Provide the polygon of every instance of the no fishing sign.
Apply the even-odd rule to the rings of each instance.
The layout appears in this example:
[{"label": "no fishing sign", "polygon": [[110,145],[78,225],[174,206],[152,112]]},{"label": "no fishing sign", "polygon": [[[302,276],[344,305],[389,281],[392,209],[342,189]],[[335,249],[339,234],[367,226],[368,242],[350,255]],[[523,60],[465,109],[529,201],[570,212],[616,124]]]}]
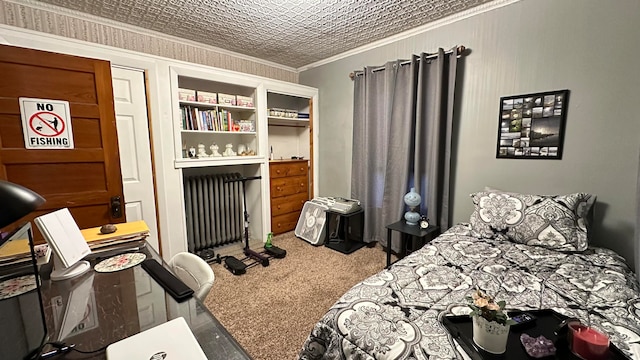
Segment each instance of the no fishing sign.
[{"label": "no fishing sign", "polygon": [[68,101],[27,98],[19,98],[25,144],[25,148],[30,149],[73,149],[74,147],[70,113]]}]

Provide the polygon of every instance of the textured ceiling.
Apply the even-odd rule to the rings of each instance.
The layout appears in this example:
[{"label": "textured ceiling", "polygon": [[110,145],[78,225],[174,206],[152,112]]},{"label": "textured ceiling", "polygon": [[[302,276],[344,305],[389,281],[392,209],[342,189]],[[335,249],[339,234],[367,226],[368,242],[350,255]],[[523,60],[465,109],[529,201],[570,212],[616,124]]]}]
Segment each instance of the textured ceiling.
[{"label": "textured ceiling", "polygon": [[437,20],[474,7],[491,0],[39,0],[51,4],[159,32],[191,40],[284,65],[297,68]]}]

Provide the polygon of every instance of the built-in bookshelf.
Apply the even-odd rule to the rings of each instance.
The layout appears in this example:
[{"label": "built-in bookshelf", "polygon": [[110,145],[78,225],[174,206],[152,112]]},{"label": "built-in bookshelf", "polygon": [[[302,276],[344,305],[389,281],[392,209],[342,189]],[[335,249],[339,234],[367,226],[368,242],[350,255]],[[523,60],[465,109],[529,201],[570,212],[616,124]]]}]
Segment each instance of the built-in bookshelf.
[{"label": "built-in bookshelf", "polygon": [[312,117],[313,91],[308,96],[272,88],[267,90],[267,103],[268,137],[270,156],[270,174],[271,190],[270,194],[271,212],[271,231],[276,234],[294,230],[299,219],[304,203],[313,197],[313,164]]},{"label": "built-in bookshelf", "polygon": [[[308,188],[306,197],[311,198],[316,190],[314,184],[316,162],[313,155],[318,151],[313,130],[318,118],[317,104],[318,90],[310,87],[216,69],[185,65],[170,68],[171,80],[170,85],[174,148],[174,168],[181,176],[238,173],[254,181],[246,181],[246,194],[248,210],[252,220],[249,225],[249,238],[264,240],[266,235],[273,230],[271,213],[274,205],[270,199],[273,184],[270,174],[270,167],[277,159],[279,163],[297,162],[307,164],[308,171],[303,185],[299,185],[298,176],[294,176],[297,186]],[[186,204],[179,218],[187,218]],[[229,144],[232,151],[225,153]]]},{"label": "built-in bookshelf", "polygon": [[310,134],[311,130],[311,116],[310,112],[311,108],[311,98],[300,95],[292,95],[271,90],[267,92],[267,106],[268,136],[270,156],[271,160],[279,160],[297,158],[310,159],[312,151],[310,146],[311,142]]},{"label": "built-in bookshelf", "polygon": [[175,164],[177,168],[189,167],[216,166],[259,163],[265,157],[260,153],[255,102],[256,88],[235,84],[183,76],[178,76],[177,96],[178,100],[180,139],[180,152],[176,158]]}]

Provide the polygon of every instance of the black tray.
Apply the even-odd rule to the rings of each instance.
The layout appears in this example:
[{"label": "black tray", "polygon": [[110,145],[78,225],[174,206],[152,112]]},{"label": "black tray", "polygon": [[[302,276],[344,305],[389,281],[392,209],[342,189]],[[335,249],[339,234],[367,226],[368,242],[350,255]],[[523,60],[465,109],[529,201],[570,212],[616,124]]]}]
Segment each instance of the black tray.
[{"label": "black tray", "polygon": [[[458,342],[470,358],[474,360],[496,360],[519,359],[534,359],[527,354],[520,340],[520,334],[525,333],[533,337],[537,337],[543,335],[554,342],[557,350],[555,356],[550,356],[542,359],[561,359],[580,360],[580,358],[572,353],[569,349],[566,338],[556,336],[554,333],[560,323],[567,317],[552,310],[532,310],[527,312],[536,317],[536,322],[529,327],[517,328],[512,328],[509,335],[505,354],[492,354],[481,349],[474,344],[472,336],[472,319],[468,316],[445,316],[442,323]],[[629,360],[612,342],[609,351],[610,349],[609,359],[614,360]],[[509,313],[512,317],[520,312],[514,311]]]}]

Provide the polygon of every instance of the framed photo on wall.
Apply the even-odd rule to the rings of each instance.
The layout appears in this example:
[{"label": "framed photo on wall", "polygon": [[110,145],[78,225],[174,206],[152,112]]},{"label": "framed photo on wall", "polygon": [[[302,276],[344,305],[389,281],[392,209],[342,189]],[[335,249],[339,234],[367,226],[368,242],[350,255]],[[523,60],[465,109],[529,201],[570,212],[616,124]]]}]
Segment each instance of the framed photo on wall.
[{"label": "framed photo on wall", "polygon": [[562,159],[564,135],[569,90],[552,91],[514,96],[500,97],[500,111],[496,152],[496,158],[535,159]]}]

